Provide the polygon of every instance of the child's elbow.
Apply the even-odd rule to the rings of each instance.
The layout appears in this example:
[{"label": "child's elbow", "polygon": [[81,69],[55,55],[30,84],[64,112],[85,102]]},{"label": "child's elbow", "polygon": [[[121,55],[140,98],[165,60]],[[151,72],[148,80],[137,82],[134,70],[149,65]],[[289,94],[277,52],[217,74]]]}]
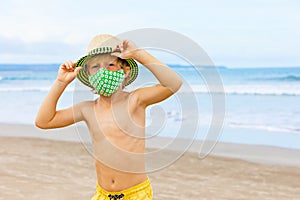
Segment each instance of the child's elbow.
[{"label": "child's elbow", "polygon": [[184,82],[180,79],[179,79],[176,84],[177,85],[173,88],[173,92],[176,93],[181,87],[183,83]]},{"label": "child's elbow", "polygon": [[49,129],[49,128],[46,124],[41,122],[38,120],[35,121],[35,126],[41,129]]}]

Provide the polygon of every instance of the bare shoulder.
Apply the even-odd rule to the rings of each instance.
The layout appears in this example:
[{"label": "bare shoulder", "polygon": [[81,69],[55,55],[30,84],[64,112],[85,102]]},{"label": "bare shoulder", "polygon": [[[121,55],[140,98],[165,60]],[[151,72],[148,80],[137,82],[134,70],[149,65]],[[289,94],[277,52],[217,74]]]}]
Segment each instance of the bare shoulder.
[{"label": "bare shoulder", "polygon": [[77,104],[80,108],[85,108],[94,106],[95,102],[95,100],[92,100],[88,101],[83,101]]},{"label": "bare shoulder", "polygon": [[[73,112],[75,115],[76,116],[80,116],[80,121],[83,120],[83,121],[87,121],[92,112],[93,112],[94,108],[95,101],[83,101],[79,103],[78,103],[72,107],[74,108]],[[77,113],[79,114],[76,114]]]},{"label": "bare shoulder", "polygon": [[138,104],[141,105],[145,106],[145,107],[162,101],[174,94],[175,93],[168,88],[159,84],[157,84],[152,86],[147,87],[139,88],[133,91],[131,95],[133,100]]},{"label": "bare shoulder", "polygon": [[93,108],[95,104],[95,101],[93,100],[89,100],[91,101],[83,101],[79,103],[74,106],[75,107],[81,111],[83,113],[90,110],[89,108]]}]

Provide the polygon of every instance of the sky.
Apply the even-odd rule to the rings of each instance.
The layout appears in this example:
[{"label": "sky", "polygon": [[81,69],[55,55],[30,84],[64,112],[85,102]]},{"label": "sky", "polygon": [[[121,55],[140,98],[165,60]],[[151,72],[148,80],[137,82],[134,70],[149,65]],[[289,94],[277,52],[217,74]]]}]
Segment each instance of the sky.
[{"label": "sky", "polygon": [[[85,53],[88,43],[94,35],[101,33],[108,33],[114,35],[118,35],[128,31],[145,28],[166,29],[182,35],[197,43],[207,54],[215,65],[231,67],[281,67],[300,66],[300,1],[294,0],[245,0],[241,1],[233,0],[185,0],[164,1],[154,0],[149,1],[133,0],[116,0],[112,1],[92,0],[43,0],[13,0],[5,1],[1,0],[0,15],[0,63],[59,63],[69,60],[76,60]],[[163,61],[169,63],[180,62],[170,56],[162,57]]]}]

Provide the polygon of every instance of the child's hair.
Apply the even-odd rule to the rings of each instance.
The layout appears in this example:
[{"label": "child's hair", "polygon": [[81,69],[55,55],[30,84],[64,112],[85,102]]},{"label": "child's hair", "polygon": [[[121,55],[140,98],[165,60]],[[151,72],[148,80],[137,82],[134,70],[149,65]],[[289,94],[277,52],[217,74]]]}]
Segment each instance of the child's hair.
[{"label": "child's hair", "polygon": [[127,61],[123,59],[119,58],[117,58],[118,61],[117,62],[121,69],[123,69],[125,66],[130,67]]},{"label": "child's hair", "polygon": [[[116,57],[117,61],[118,68],[119,67],[122,69],[127,66],[128,67],[130,67],[127,61],[118,57]],[[87,65],[88,62],[93,59],[97,57],[98,56],[100,55],[94,55],[96,56],[89,57],[89,58],[86,63],[85,63],[83,67],[84,67],[84,71],[87,72],[85,73],[89,75],[89,71]],[[100,54],[103,55],[107,55],[105,54]]]},{"label": "child's hair", "polygon": [[[130,69],[130,66],[126,60],[120,58],[116,58],[118,59],[117,63],[120,67],[120,68],[124,70],[125,67],[129,67]],[[129,75],[126,77],[125,77],[124,81],[124,85],[122,87],[123,90],[125,88],[125,84],[130,80],[130,72]]]}]

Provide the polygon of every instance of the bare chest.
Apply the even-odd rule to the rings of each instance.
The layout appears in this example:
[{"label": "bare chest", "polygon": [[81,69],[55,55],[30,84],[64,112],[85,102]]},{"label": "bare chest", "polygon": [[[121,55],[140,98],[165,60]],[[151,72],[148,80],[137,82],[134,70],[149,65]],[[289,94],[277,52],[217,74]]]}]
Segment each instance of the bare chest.
[{"label": "bare chest", "polygon": [[94,139],[98,140],[104,137],[116,141],[125,141],[136,138],[143,138],[145,130],[145,110],[139,108],[134,105],[130,105],[126,102],[118,102],[110,106],[106,106],[99,104],[95,105],[92,112],[90,116],[89,123],[90,132]]}]

